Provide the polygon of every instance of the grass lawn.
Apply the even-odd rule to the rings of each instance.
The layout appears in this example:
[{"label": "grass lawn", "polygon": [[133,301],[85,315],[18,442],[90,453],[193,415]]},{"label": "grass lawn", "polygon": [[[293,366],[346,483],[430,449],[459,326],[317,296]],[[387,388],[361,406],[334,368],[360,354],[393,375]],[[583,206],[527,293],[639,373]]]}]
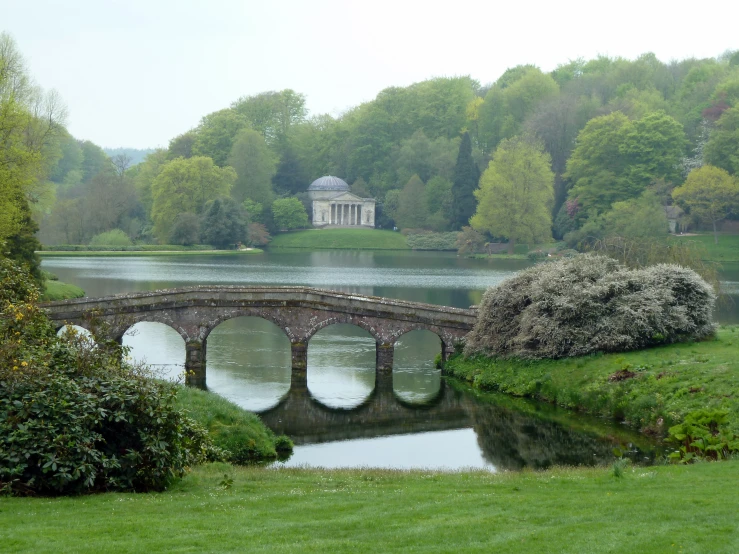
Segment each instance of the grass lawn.
[{"label": "grass lawn", "polygon": [[234,468],[224,463],[201,466],[167,492],[148,494],[103,494],[71,498],[5,498],[0,501],[0,549],[10,552],[58,553],[65,552],[351,552],[520,552],[524,553],[583,552],[688,552],[733,553],[739,551],[739,461],[627,469],[619,479],[612,469],[557,469],[541,472],[491,474],[482,472],[441,473],[425,471],[267,469],[258,467]]},{"label": "grass lawn", "polygon": [[44,281],[44,290],[40,300],[43,301],[53,301],[84,297],[85,293],[84,290],[77,286],[55,280],[50,280],[48,279]]},{"label": "grass lawn", "polygon": [[371,229],[316,229],[281,233],[277,234],[269,244],[269,248],[341,249],[392,250],[405,250],[410,249],[406,241],[406,237],[399,233],[387,230]]},{"label": "grass lawn", "polygon": [[[285,451],[286,444],[284,440],[278,440],[272,431],[263,424],[257,415],[242,408],[217,394],[179,385],[177,395],[178,408],[184,409],[190,417],[207,429],[215,445],[231,452],[233,461],[244,463],[278,458],[278,450]],[[289,446],[288,451],[292,451],[292,443],[288,441]]]},{"label": "grass lawn", "polygon": [[152,251],[148,250],[130,251],[64,251],[60,250],[56,251],[38,251],[37,254],[42,257],[101,257],[124,256],[142,257],[143,256],[192,256],[197,255],[220,256],[237,256],[262,253],[263,250],[255,248],[250,250],[160,250]]},{"label": "grass lawn", "polygon": [[713,234],[709,234],[685,236],[672,236],[670,240],[690,241],[699,242],[706,250],[707,260],[718,262],[739,262],[739,235],[735,234],[718,234],[718,244],[714,244],[714,238]]},{"label": "grass lawn", "polygon": [[[739,432],[739,326],[720,327],[715,340],[677,344],[626,353],[604,354],[557,360],[524,361],[518,360],[499,360],[483,357],[465,359],[460,355],[453,356],[445,365],[446,372],[484,390],[496,390],[518,396],[528,396],[592,414],[624,421],[642,430],[649,430],[659,435],[666,433],[667,428],[680,422],[687,413],[702,408],[729,410],[734,432]],[[629,372],[628,378],[621,380],[610,379],[616,372]]]}]

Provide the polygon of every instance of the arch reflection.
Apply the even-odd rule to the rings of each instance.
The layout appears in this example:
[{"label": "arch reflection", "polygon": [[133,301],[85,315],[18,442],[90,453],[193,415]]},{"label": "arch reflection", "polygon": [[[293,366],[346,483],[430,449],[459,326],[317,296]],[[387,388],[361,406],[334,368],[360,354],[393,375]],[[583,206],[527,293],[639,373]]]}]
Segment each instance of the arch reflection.
[{"label": "arch reflection", "polygon": [[424,404],[432,401],[439,395],[441,388],[441,370],[435,367],[435,357],[441,353],[442,344],[441,339],[434,333],[427,330],[414,330],[402,335],[395,343],[393,371],[393,388],[396,396],[401,400],[410,404]]},{"label": "arch reflection", "polygon": [[283,330],[270,321],[257,317],[245,316],[227,320],[217,326],[208,336],[207,353],[208,390],[215,392],[244,408],[253,411],[263,411],[275,406],[286,396],[290,388],[291,378],[291,351],[290,342]]},{"label": "arch reflection", "polygon": [[314,399],[329,408],[350,409],[358,407],[367,401],[375,387],[376,360],[375,356],[376,342],[369,332],[357,326],[346,324],[332,324],[318,331],[308,342],[307,386]]}]

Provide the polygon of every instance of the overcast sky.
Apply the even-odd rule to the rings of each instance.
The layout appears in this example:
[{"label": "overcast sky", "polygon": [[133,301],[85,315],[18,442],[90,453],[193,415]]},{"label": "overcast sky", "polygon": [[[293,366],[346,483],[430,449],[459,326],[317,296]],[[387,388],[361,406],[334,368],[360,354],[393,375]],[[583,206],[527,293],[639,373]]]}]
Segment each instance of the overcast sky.
[{"label": "overcast sky", "polygon": [[0,30],[10,32],[26,59],[30,73],[41,86],[58,90],[69,108],[68,128],[74,136],[108,147],[165,147],[171,138],[195,126],[203,115],[228,106],[239,97],[288,87],[306,95],[309,112],[338,114],[373,97],[385,87],[406,85],[435,76],[470,75],[484,84],[496,80],[508,67],[531,62],[546,71],[577,57],[590,58],[600,54],[630,58],[652,51],[663,61],[693,57],[715,57],[728,49],[739,50],[739,0],[716,0],[709,3],[651,0],[609,2],[561,0],[525,1],[374,0],[361,2],[325,0],[0,0]]}]

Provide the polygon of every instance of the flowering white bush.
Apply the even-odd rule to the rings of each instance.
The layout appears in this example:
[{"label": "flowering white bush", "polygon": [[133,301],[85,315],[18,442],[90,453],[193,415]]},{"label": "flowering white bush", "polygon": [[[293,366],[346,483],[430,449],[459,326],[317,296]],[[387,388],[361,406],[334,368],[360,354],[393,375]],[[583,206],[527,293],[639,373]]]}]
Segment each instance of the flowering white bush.
[{"label": "flowering white bush", "polygon": [[486,291],[480,304],[478,319],[472,332],[468,335],[465,350],[467,356],[480,353],[493,356],[538,359],[584,355],[594,352],[611,352],[631,350],[662,344],[703,338],[713,335],[715,328],[712,317],[716,296],[711,286],[692,270],[676,265],[661,264],[642,269],[628,269],[611,258],[584,253],[575,257],[537,265]]}]

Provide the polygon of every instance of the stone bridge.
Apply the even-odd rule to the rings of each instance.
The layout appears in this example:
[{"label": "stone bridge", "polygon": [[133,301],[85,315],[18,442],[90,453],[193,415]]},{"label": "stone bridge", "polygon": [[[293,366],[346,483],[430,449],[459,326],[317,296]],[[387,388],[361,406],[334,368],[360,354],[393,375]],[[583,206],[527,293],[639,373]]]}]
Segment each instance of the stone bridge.
[{"label": "stone bridge", "polygon": [[199,286],[94,298],[83,298],[41,304],[59,328],[67,324],[80,326],[88,330],[102,323],[110,337],[120,342],[127,329],[139,322],[159,322],[170,326],[182,336],[186,345],[186,382],[195,386],[204,386],[206,379],[206,348],[208,335],[223,321],[240,316],[255,316],[271,321],[284,331],[291,343],[293,372],[305,372],[307,365],[307,345],[312,336],[322,328],[337,323],[356,325],[368,331],[376,340],[376,363],[378,371],[391,371],[393,362],[394,344],[398,338],[409,331],[421,329],[435,333],[441,340],[443,361],[472,328],[476,318],[476,309],[464,309],[303,287],[268,287]]}]

